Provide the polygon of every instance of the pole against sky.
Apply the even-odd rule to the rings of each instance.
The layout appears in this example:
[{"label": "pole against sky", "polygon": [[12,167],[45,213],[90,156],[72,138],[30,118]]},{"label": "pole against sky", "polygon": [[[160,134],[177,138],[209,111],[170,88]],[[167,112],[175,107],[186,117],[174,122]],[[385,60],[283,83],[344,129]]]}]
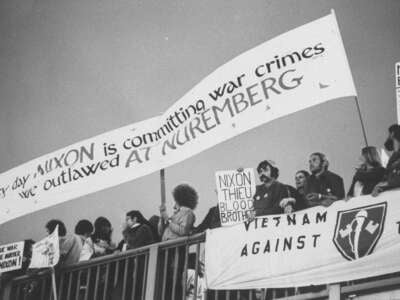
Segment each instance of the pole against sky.
[{"label": "pole against sky", "polygon": [[[89,137],[157,115],[167,108],[212,71],[239,54],[279,34],[328,14],[331,8],[335,9],[356,87],[370,145],[381,146],[385,138],[387,127],[395,121],[395,98],[393,94],[393,64],[399,60],[400,46],[400,3],[396,1],[256,1],[249,2],[233,1],[228,3],[221,1],[183,2],[129,1],[17,1],[5,0],[0,5],[0,75],[0,138],[0,173],[34,158]],[[347,189],[363,143],[363,138],[354,101],[343,100],[324,104],[272,122],[234,138],[166,170],[167,204],[171,210],[172,200],[170,192],[174,186],[184,181],[193,185],[199,192],[199,205],[195,212],[199,223],[211,206],[216,204],[214,176],[216,170],[234,169],[240,166],[255,167],[260,160],[273,159],[281,170],[280,181],[293,184],[294,173],[299,169],[307,169],[308,155],[316,150],[328,154],[331,169],[344,177]],[[157,173],[17,219],[0,226],[0,242],[5,243],[31,237],[37,240],[44,235],[44,225],[51,217],[64,220],[70,233],[79,219],[86,218],[92,220],[101,215],[108,217],[116,228],[123,220],[124,214],[131,209],[140,209],[147,218],[158,213],[160,198],[159,174]],[[114,240],[121,239],[117,229]]]}]

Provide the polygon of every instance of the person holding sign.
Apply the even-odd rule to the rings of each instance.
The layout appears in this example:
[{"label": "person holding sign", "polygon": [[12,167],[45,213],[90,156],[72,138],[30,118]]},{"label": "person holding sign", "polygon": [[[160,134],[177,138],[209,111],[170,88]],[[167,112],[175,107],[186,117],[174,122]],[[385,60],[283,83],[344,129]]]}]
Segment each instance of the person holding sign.
[{"label": "person holding sign", "polygon": [[279,174],[279,169],[269,161],[265,160],[258,164],[257,171],[262,184],[256,186],[256,191],[254,197],[254,214],[249,217],[251,219],[255,216],[269,215],[273,214],[290,213],[294,211],[294,206],[296,199],[292,198],[288,189],[287,186],[277,181]]},{"label": "person holding sign", "polygon": [[188,235],[192,229],[193,225],[195,221],[195,215],[193,211],[196,208],[198,200],[198,195],[195,189],[187,184],[180,184],[174,188],[173,192],[173,196],[175,201],[174,208],[174,213],[170,218],[166,210],[165,205],[160,206],[160,215],[161,219],[158,226],[159,232],[162,236],[162,241],[173,239]]},{"label": "person holding sign", "polygon": [[[188,184],[180,184],[174,188],[172,193],[175,202],[174,207],[174,213],[170,218],[163,203],[160,207],[160,216],[161,218],[158,225],[159,232],[162,237],[162,241],[170,240],[189,235],[195,222],[195,215],[193,211],[196,207],[198,202],[198,195],[196,190]],[[167,263],[167,270],[166,285],[172,287],[173,283],[173,275],[176,271],[177,277],[175,283],[176,292],[175,299],[181,299],[183,291],[182,280],[183,270],[185,263],[185,246],[181,246],[177,248],[178,250],[178,254],[177,258],[172,251],[168,252]],[[172,299],[172,295],[167,293],[166,299]]]},{"label": "person holding sign", "polygon": [[63,222],[59,220],[53,219],[46,223],[47,234],[50,235],[55,229],[58,225],[59,246],[60,256],[60,266],[65,266],[74,264],[79,262],[81,252],[82,248],[82,243],[79,237],[75,234],[68,234],[67,236],[67,231],[65,226]]}]

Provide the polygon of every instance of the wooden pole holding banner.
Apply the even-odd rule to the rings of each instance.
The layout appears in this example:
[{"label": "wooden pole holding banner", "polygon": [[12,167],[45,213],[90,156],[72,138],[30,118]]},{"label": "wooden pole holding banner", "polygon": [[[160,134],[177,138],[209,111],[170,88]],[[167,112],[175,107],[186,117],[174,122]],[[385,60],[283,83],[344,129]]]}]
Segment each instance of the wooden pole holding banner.
[{"label": "wooden pole holding banner", "polygon": [[51,267],[51,275],[52,287],[53,299],[56,300],[57,300],[57,290],[56,286],[55,271],[54,267]]},{"label": "wooden pole holding banner", "polygon": [[[366,133],[365,128],[362,117],[360,109],[357,95],[356,94],[355,99],[356,105],[360,121],[362,129],[364,141],[365,142],[365,146],[368,147],[368,143]],[[337,23],[335,11],[332,9],[331,8],[331,13],[334,17]],[[343,41],[339,32],[339,36],[343,45]],[[345,51],[344,52],[344,56],[347,60],[347,57]],[[339,27],[338,27],[338,31],[340,32]],[[338,26],[338,24],[336,25]],[[349,68],[350,70],[350,67]]]},{"label": "wooden pole holding banner", "polygon": [[359,117],[360,121],[363,134],[364,140],[366,147],[368,147],[368,143],[365,129],[364,124],[361,113],[359,105],[358,98],[359,97],[355,96],[355,100],[356,104]]},{"label": "wooden pole holding banner", "polygon": [[164,206],[165,208],[166,201],[165,184],[165,169],[161,169],[160,172],[160,177],[161,195],[161,206]]}]

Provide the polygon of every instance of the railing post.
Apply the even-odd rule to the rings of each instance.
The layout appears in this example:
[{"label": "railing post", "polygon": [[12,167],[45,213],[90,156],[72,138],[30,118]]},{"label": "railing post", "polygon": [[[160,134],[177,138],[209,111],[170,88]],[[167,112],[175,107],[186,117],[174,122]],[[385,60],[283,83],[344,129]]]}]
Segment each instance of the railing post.
[{"label": "railing post", "polygon": [[0,299],[3,300],[11,300],[12,281],[8,281],[10,282],[6,283],[2,290],[0,290]]},{"label": "railing post", "polygon": [[145,299],[148,300],[154,300],[157,287],[157,277],[158,255],[158,248],[159,250],[158,244],[154,244],[150,246],[148,265],[147,270],[146,288]]},{"label": "railing post", "polygon": [[341,298],[341,289],[340,284],[331,284],[329,285],[328,286],[329,300],[340,300]]}]

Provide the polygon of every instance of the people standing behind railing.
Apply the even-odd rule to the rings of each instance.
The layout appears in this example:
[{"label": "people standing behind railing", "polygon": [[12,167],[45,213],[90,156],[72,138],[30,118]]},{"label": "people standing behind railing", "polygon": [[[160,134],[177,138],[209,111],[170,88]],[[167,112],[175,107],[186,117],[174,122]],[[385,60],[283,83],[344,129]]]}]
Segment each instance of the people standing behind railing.
[{"label": "people standing behind railing", "polygon": [[113,229],[111,224],[109,220],[104,217],[98,217],[94,223],[94,232],[91,238],[93,242],[94,248],[94,252],[93,257],[97,257],[113,253],[116,249],[115,245],[112,241],[112,235]]},{"label": "people standing behind railing", "polygon": [[347,194],[348,197],[355,197],[363,195],[369,195],[377,184],[382,181],[385,173],[385,168],[382,166],[380,156],[376,148],[376,147],[369,146],[362,149],[360,159],[360,165],[356,168],[356,172],[353,178],[351,185]]},{"label": "people standing behind railing", "polygon": [[198,195],[195,189],[187,184],[180,184],[174,188],[173,192],[173,197],[175,202],[174,207],[174,213],[170,218],[167,212],[165,205],[160,205],[160,217],[161,217],[158,228],[159,228],[159,232],[162,237],[162,241],[173,239],[188,235],[192,229],[193,225],[195,221],[195,215],[193,211],[196,207],[198,202]]},{"label": "people standing behind railing", "polygon": [[125,227],[122,233],[124,240],[124,246],[122,250],[128,250],[137,248],[145,246],[155,242],[155,238],[154,238],[150,223],[143,216],[140,211],[132,210],[126,214]]},{"label": "people standing behind railing", "polygon": [[208,229],[212,229],[216,228],[221,227],[220,213],[218,203],[217,205],[210,208],[207,214],[201,223],[197,227],[193,229],[193,233],[200,233],[205,231]]},{"label": "people standing behind railing", "polygon": [[[204,269],[204,265],[202,261],[198,257],[195,252],[188,254],[188,259],[186,279],[186,300],[201,300],[205,299],[205,294],[206,290],[205,286]],[[196,263],[197,265],[197,272],[196,269]]]},{"label": "people standing behind railing", "polygon": [[257,170],[261,184],[256,186],[256,191],[254,197],[254,213],[249,216],[250,220],[257,216],[285,213],[290,213],[294,211],[294,206],[296,201],[291,194],[288,187],[277,180],[279,176],[279,169],[270,162],[266,160],[259,163]]},{"label": "people standing behind railing", "polygon": [[46,227],[47,233],[49,236],[55,229],[58,226],[59,245],[60,251],[60,258],[58,266],[65,266],[74,264],[80,261],[79,260],[82,248],[82,244],[80,238],[75,234],[68,234],[65,226],[63,222],[57,219],[53,219],[46,223]]},{"label": "people standing behind railing", "polygon": [[385,143],[385,148],[389,151],[393,151],[390,157],[388,162],[383,180],[375,186],[372,192],[372,196],[377,196],[382,192],[388,190],[400,187],[400,126],[396,124],[389,127],[389,135]]},{"label": "people standing behind railing", "polygon": [[308,207],[316,206],[320,205],[327,206],[331,205],[334,201],[344,199],[345,195],[344,185],[342,177],[332,172],[328,171],[329,163],[327,158],[325,154],[318,152],[316,152],[310,155],[309,164],[311,175],[307,182],[307,186],[306,201]]},{"label": "people standing behind railing", "polygon": [[79,261],[86,261],[90,259],[94,253],[94,245],[91,236],[93,232],[94,228],[92,224],[89,220],[84,219],[79,221],[75,227],[75,234],[79,236],[81,240],[82,244],[82,250],[81,252]]},{"label": "people standing behind railing", "polygon": [[[164,205],[160,205],[160,214],[161,218],[159,224],[159,232],[162,237],[162,241],[165,241],[189,235],[193,228],[193,225],[195,221],[195,215],[193,211],[196,207],[198,202],[198,194],[194,188],[187,184],[180,184],[174,188],[172,193],[175,202],[174,207],[174,213],[170,218]],[[184,291],[182,278],[185,264],[185,246],[182,245],[175,248],[175,251],[167,251],[168,255],[166,257],[167,261],[163,263],[164,255],[161,259],[163,267],[165,265],[167,269],[165,278],[162,279],[166,281],[166,286],[171,287],[172,288],[166,290],[166,294],[164,299],[170,300],[177,299],[181,299]]]},{"label": "people standing behind railing", "polygon": [[297,192],[296,197],[296,202],[295,209],[296,211],[308,208],[307,203],[305,197],[306,196],[307,182],[310,175],[306,170],[300,170],[296,172],[295,176],[295,180],[296,192]]},{"label": "people standing behind railing", "polygon": [[[219,208],[219,204],[216,205],[210,208],[207,214],[203,220],[198,226],[194,228],[192,233],[194,234],[203,232],[207,230],[208,229],[212,229],[216,228],[221,227],[220,213]],[[216,189],[215,188],[215,193],[217,198],[218,198],[218,194]],[[241,168],[237,170],[244,170]]]},{"label": "people standing behind railing", "polygon": [[152,233],[153,231],[153,236],[155,240],[155,242],[159,242],[161,241],[161,237],[158,232],[158,224],[161,218],[157,215],[154,215],[149,218],[149,224],[151,225]]}]

